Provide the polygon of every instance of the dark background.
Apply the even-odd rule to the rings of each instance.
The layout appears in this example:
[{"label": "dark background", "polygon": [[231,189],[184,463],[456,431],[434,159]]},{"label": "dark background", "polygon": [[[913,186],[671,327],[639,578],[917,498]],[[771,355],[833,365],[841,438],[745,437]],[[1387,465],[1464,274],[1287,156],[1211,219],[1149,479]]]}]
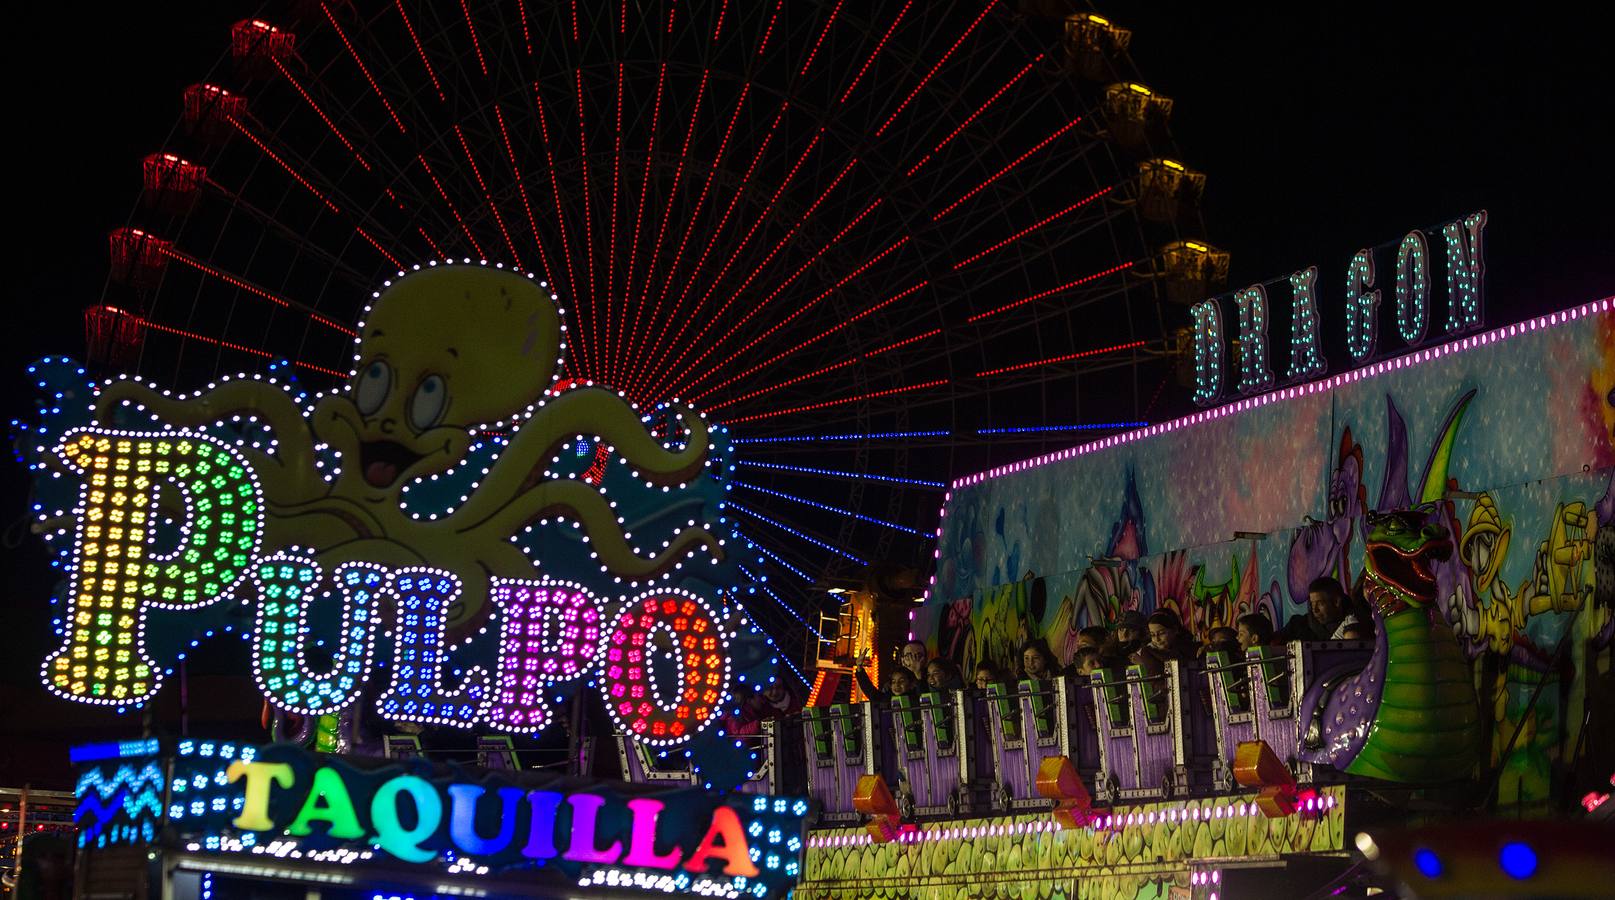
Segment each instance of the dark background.
[{"label": "dark background", "polygon": [[[1484,208],[1492,214],[1486,234],[1488,321],[1497,325],[1615,293],[1609,124],[1615,114],[1605,33],[1570,3],[1486,11],[1476,5],[1206,4],[1106,5],[1099,10],[1134,31],[1131,53],[1147,83],[1176,100],[1171,127],[1185,162],[1209,174],[1204,213],[1212,242],[1232,252],[1231,288],[1318,264],[1321,283],[1339,280],[1353,251]],[[107,268],[106,232],[125,222],[138,194],[138,158],[161,147],[178,118],[181,88],[204,78],[226,50],[228,24],[258,11],[253,3],[183,1],[147,5],[23,4],[10,11],[7,98],[12,259],[0,380],[7,420],[28,415],[33,397],[23,367],[38,355],[82,353],[81,309],[101,296]],[[38,688],[37,669],[50,644],[45,603],[53,579],[40,542],[26,534],[26,481],[20,465],[0,464],[7,592],[0,610],[0,783],[13,784],[54,774],[31,768],[31,746],[92,735],[95,721]]]}]

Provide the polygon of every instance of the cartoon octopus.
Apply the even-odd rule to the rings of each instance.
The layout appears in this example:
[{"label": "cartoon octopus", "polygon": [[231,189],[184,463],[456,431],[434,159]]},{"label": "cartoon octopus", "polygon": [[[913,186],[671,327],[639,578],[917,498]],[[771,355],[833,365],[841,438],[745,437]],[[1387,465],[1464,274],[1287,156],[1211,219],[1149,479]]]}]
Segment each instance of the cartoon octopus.
[{"label": "cartoon octopus", "polygon": [[[307,411],[277,383],[248,377],[226,380],[192,397],[172,397],[129,379],[105,387],[96,412],[106,422],[119,404],[136,403],[168,424],[191,428],[252,416],[274,434],[270,448],[239,448],[258,474],[265,498],[265,552],[294,545],[313,548],[328,572],[340,563],[361,560],[392,567],[431,565],[460,574],[464,593],[449,613],[450,637],[472,633],[488,618],[487,580],[469,576],[476,571],[504,578],[534,578],[538,570],[511,538],[540,517],[565,516],[580,524],[605,572],[627,580],[646,580],[665,572],[700,544],[721,560],[720,543],[708,530],[693,525],[680,531],[651,559],[635,553],[606,497],[585,479],[545,479],[546,466],[560,444],[578,435],[592,436],[615,450],[646,481],[659,486],[682,483],[698,475],[707,461],[707,429],[700,416],[678,412],[688,437],[682,450],[668,450],[649,434],[638,413],[618,395],[601,387],[578,387],[544,401],[561,363],[563,329],[553,299],[539,284],[518,273],[489,267],[449,265],[414,272],[389,285],[369,309],[356,340],[356,370],[350,384],[322,396]],[[531,410],[485,475],[459,507],[435,520],[416,519],[403,509],[402,490],[413,481],[446,472],[465,458],[479,429],[513,422]],[[341,457],[334,477],[322,472],[315,459],[322,444]]]}]

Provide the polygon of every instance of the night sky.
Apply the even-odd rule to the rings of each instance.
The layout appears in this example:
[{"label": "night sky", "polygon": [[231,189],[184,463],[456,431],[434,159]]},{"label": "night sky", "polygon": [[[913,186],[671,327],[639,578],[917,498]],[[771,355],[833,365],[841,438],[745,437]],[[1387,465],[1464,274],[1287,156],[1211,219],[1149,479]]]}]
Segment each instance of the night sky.
[{"label": "night sky", "polygon": [[[1146,83],[1176,100],[1172,127],[1183,161],[1209,174],[1204,213],[1211,241],[1232,253],[1230,289],[1318,264],[1321,282],[1334,285],[1356,248],[1394,240],[1411,228],[1438,225],[1476,209],[1487,208],[1488,322],[1498,324],[1615,293],[1608,123],[1613,115],[1604,32],[1581,20],[1580,5],[1487,12],[1475,5],[1203,4],[1144,4],[1099,10],[1134,31],[1131,53]],[[254,4],[187,1],[152,5],[106,4],[89,13],[71,4],[23,4],[10,12],[13,47],[49,48],[47,55],[7,53],[13,269],[4,355],[0,362],[8,421],[31,408],[25,362],[50,353],[82,354],[81,308],[99,299],[106,276],[106,231],[125,222],[137,197],[139,157],[161,147],[178,120],[180,91],[221,61],[230,22],[259,12]],[[0,607],[0,630],[13,646],[0,655],[0,682],[33,684],[47,638],[43,616],[50,577],[39,541],[25,536],[25,484],[20,466],[1,466],[9,598]],[[1339,329],[1338,310],[1325,307],[1326,327]]]}]

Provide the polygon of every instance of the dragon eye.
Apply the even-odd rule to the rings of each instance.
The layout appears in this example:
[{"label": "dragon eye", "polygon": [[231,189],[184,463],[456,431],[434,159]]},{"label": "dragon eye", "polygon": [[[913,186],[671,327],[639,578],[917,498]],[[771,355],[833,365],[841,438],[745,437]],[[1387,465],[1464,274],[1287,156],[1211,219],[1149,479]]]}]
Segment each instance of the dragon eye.
[{"label": "dragon eye", "polygon": [[372,415],[380,409],[390,391],[392,376],[391,369],[385,362],[378,360],[366,366],[362,372],[354,389],[354,402],[360,413],[366,416]]},{"label": "dragon eye", "polygon": [[411,400],[409,411],[410,424],[418,431],[423,431],[437,424],[445,411],[447,402],[447,389],[445,379],[439,375],[431,375],[420,383]]}]

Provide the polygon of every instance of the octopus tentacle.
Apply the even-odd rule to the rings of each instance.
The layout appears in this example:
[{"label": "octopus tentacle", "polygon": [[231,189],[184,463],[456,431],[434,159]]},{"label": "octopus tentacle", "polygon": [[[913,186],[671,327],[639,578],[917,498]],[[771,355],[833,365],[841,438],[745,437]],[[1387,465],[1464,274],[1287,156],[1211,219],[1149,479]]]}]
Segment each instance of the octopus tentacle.
[{"label": "octopus tentacle", "polygon": [[565,515],[581,524],[599,561],[614,575],[636,578],[651,577],[667,570],[698,546],[705,546],[715,558],[722,559],[723,553],[716,538],[702,527],[689,527],[681,530],[662,552],[651,558],[640,557],[628,544],[615,514],[602,494],[584,482],[568,479],[547,482],[530,489],[484,520],[470,523],[449,522],[460,535],[474,532],[500,535],[513,534],[529,523],[549,514]]},{"label": "octopus tentacle", "polygon": [[169,396],[137,381],[125,380],[115,382],[103,388],[96,405],[96,417],[103,422],[110,421],[115,407],[126,400],[138,404],[166,423],[183,427],[198,427],[225,421],[233,416],[252,416],[268,426],[278,443],[273,455],[248,447],[236,448],[251,461],[259,474],[266,494],[273,501],[287,502],[298,498],[285,496],[298,488],[282,480],[314,472],[315,451],[301,410],[295,400],[277,385],[271,382],[243,378],[226,381],[200,394],[183,398]]},{"label": "octopus tentacle", "polygon": [[659,485],[683,482],[698,473],[705,463],[708,447],[706,424],[697,416],[688,413],[681,418],[690,435],[683,450],[670,451],[652,437],[637,414],[617,395],[603,388],[590,387],[571,390],[546,404],[522,425],[469,500],[454,514],[478,522],[495,514],[508,498],[521,494],[532,472],[541,470],[560,442],[579,434],[596,437],[613,447],[646,481]]}]

